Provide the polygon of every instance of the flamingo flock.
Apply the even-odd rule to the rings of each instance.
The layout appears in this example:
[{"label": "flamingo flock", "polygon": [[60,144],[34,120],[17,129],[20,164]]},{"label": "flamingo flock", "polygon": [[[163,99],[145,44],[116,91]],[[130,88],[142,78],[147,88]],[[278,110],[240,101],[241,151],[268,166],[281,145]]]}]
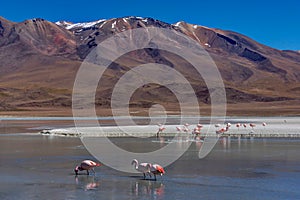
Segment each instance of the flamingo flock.
[{"label": "flamingo flock", "polygon": [[[134,167],[134,169],[138,171],[139,172],[143,173],[143,178],[146,179],[148,175],[151,179],[152,175],[153,175],[155,181],[157,175],[164,176],[165,172],[164,168],[160,165],[155,163],[150,163],[146,162],[140,163],[135,159],[133,159],[131,163]],[[101,166],[101,164],[93,161],[91,160],[83,160],[80,164],[75,167],[74,171],[77,177],[79,171],[86,171],[88,176],[89,174],[89,170],[93,172],[95,174],[94,168],[97,167]],[[219,124],[215,124],[216,132],[216,134],[222,134],[228,131],[232,127],[231,123],[227,123],[225,127],[223,127]],[[197,136],[201,135],[201,129],[203,128],[203,124],[198,123],[191,133]],[[242,127],[247,128],[248,126],[252,128],[253,130],[256,126],[257,125],[253,123],[245,124],[237,123],[236,122],[235,127],[239,129]],[[187,133],[190,131],[189,127],[190,125],[186,123],[182,127],[178,126],[176,128],[177,131],[180,132],[182,131]],[[163,125],[159,124],[158,132],[157,133],[157,137],[159,137],[159,134],[165,130],[166,129]],[[264,121],[261,125],[264,127],[268,125]]]},{"label": "flamingo flock", "polygon": [[[235,123],[235,127],[239,129],[237,130],[240,130],[240,127],[244,127],[245,130],[248,126],[249,126],[253,131],[256,126],[256,124],[255,123],[251,123],[247,124],[246,123],[242,124],[241,123],[237,123],[236,125]],[[230,123],[227,123],[225,128],[222,128],[216,131],[217,134],[225,133],[226,132],[230,130],[228,129],[232,126],[231,125]],[[267,123],[263,122],[261,125],[264,127],[267,126]],[[220,127],[219,123],[218,125],[215,125],[215,127]]]},{"label": "flamingo flock", "polygon": [[[176,132],[179,132],[190,133],[196,136],[199,136],[203,127],[200,123],[196,125],[197,126],[191,129],[190,130],[190,125],[187,123],[183,124],[185,125],[180,126],[176,126]],[[222,134],[228,132],[232,126],[232,124],[231,123],[227,123],[226,122],[225,127],[220,124],[215,124],[216,132],[216,134]],[[242,126],[245,130],[248,127],[250,127],[253,131],[256,126],[256,124],[254,123],[245,124],[247,123],[240,124],[242,123],[236,123],[235,126],[239,131]],[[159,125],[157,135],[158,138],[162,132],[167,128],[160,124]],[[263,122],[261,125],[265,127],[266,125],[267,127],[267,123]]]}]

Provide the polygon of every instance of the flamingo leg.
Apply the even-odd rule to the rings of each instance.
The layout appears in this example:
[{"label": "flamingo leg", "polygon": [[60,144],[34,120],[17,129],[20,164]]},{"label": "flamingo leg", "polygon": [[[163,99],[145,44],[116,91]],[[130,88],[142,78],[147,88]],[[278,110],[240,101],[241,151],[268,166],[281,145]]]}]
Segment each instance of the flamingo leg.
[{"label": "flamingo leg", "polygon": [[87,170],[87,175],[89,175],[89,171],[87,169],[86,172]]},{"label": "flamingo leg", "polygon": [[144,181],[146,178],[146,174],[144,172],[143,175]]},{"label": "flamingo leg", "polygon": [[91,169],[94,174],[95,174],[94,168]]},{"label": "flamingo leg", "polygon": [[156,181],[157,180],[156,175],[155,173],[154,175],[154,180]]}]

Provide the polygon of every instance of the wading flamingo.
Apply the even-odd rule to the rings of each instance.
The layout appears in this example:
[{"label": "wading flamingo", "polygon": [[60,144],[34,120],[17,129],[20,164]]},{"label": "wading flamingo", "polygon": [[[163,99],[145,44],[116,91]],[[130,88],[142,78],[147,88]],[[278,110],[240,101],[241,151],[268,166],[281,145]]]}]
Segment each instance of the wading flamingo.
[{"label": "wading flamingo", "polygon": [[178,132],[181,132],[182,129],[180,129],[182,128],[177,126],[176,129]]},{"label": "wading flamingo", "polygon": [[250,123],[249,125],[253,130],[256,125],[252,123]]},{"label": "wading flamingo", "polygon": [[149,174],[150,174],[150,172],[151,164],[149,163],[140,163],[140,165],[136,159],[133,159],[131,164],[135,166],[133,167],[138,171],[142,173],[143,173],[144,179],[146,179],[146,175]]},{"label": "wading flamingo", "polygon": [[166,129],[163,125],[159,125],[158,131],[156,135],[158,137],[160,136],[158,135]]},{"label": "wading flamingo", "polygon": [[85,160],[83,161],[82,161],[80,165],[76,166],[74,170],[75,174],[78,175],[78,171],[82,171],[85,170],[87,171],[87,175],[89,175],[89,170],[93,171],[94,175],[95,174],[94,167],[98,167],[102,164],[98,163],[97,163],[91,160]]},{"label": "wading flamingo", "polygon": [[226,132],[226,128],[222,128],[216,131],[217,134],[221,134],[225,132]]},{"label": "wading flamingo", "polygon": [[197,124],[197,128],[201,129],[203,126],[202,124]]},{"label": "wading flamingo", "polygon": [[160,175],[161,177],[164,173],[165,175],[165,171],[163,167],[158,164],[150,164],[150,174],[151,172],[154,176],[155,181],[156,179],[156,175]]},{"label": "wading flamingo", "polygon": [[196,128],[195,127],[192,133],[192,134],[199,135],[201,134],[200,129]]},{"label": "wading flamingo", "polygon": [[228,131],[230,126],[227,125],[226,128],[222,128],[216,131],[217,134],[221,134],[227,132]]},{"label": "wading flamingo", "polygon": [[200,125],[200,127],[198,123],[197,127],[194,128],[192,132],[192,134],[199,135],[201,134],[201,128],[204,126]]},{"label": "wading flamingo", "polygon": [[183,127],[183,131],[187,133],[188,131],[189,133],[189,128],[185,126]]},{"label": "wading flamingo", "polygon": [[189,125],[188,123],[185,123],[183,126],[182,130],[187,133],[188,131],[189,133],[189,127],[188,129]]},{"label": "wading flamingo", "polygon": [[189,124],[188,123],[184,123],[186,124],[182,125],[182,127],[177,126],[176,129],[179,133],[180,132],[182,131],[187,133],[188,131],[189,133],[189,127],[188,129]]}]

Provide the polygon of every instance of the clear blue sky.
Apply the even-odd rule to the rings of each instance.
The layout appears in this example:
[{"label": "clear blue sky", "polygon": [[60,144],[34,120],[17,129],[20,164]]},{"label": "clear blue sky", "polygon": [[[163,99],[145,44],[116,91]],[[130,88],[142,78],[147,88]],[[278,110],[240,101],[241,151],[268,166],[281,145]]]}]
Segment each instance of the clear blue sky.
[{"label": "clear blue sky", "polygon": [[150,17],[170,23],[174,23],[178,21],[185,21],[189,23],[239,32],[248,36],[262,43],[275,48],[282,49],[300,50],[300,1],[295,0],[275,1],[252,0],[244,2],[240,0],[227,1],[207,0],[204,1],[198,0],[193,1],[189,0],[176,1],[162,0],[119,0],[105,1],[99,0],[83,1],[75,0],[71,1],[55,0],[50,1],[34,0],[27,0],[23,1],[19,0],[11,1],[6,0],[0,3],[0,15],[5,18],[15,22],[19,22],[28,19],[40,17],[53,22],[60,20],[76,22],[81,22],[127,16],[133,16]]}]

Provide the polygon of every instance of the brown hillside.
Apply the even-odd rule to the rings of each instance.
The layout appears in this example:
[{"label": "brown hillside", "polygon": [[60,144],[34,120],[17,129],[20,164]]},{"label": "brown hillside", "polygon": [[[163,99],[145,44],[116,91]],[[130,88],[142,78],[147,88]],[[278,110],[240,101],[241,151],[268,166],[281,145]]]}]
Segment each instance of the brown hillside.
[{"label": "brown hillside", "polygon": [[[190,37],[205,48],[216,64],[222,76],[226,89],[226,96],[228,104],[228,115],[298,115],[300,110],[300,53],[293,51],[282,51],[268,47],[238,33],[211,28],[180,22],[173,25],[149,18],[126,17],[99,21],[90,25],[82,24],[68,28],[68,24],[57,24],[41,19],[34,19],[15,24],[0,17],[0,110],[3,114],[14,113],[42,115],[71,115],[72,91],[75,78],[78,69],[84,59],[98,44],[114,34],[127,30],[142,27],[161,27],[176,30]],[[137,66],[150,62],[164,64],[176,69],[188,79],[195,91],[202,109],[201,114],[210,114],[210,96],[203,80],[188,63],[177,56],[165,51],[152,49],[143,49],[124,55],[115,61],[105,73],[99,84],[95,101],[100,115],[109,115],[111,95],[114,85],[124,73]],[[132,111],[142,115],[147,114],[147,109],[155,104],[161,104],[171,113],[178,113],[178,99],[165,87],[154,84],[150,84],[136,90],[131,99],[130,106]]]}]

